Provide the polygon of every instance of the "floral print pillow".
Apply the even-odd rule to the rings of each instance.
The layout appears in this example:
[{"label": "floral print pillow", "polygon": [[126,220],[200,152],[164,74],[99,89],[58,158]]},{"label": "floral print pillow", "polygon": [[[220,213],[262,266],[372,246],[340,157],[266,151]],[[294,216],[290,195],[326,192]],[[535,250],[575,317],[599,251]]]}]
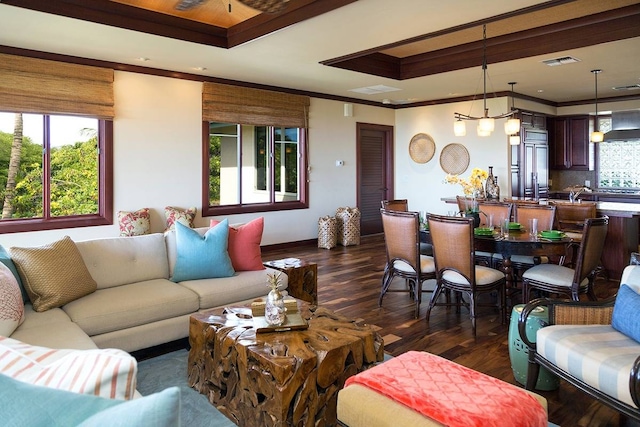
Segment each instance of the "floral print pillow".
[{"label": "floral print pillow", "polygon": [[120,211],[117,214],[120,232],[120,236],[132,236],[149,234],[150,230],[150,217],[149,208],[143,208],[134,212]]},{"label": "floral print pillow", "polygon": [[194,228],[194,223],[193,223],[197,209],[193,207],[186,209],[186,210],[170,206],[165,207],[166,227],[165,232],[171,230],[175,229],[175,223],[179,222],[186,226],[190,228]]}]

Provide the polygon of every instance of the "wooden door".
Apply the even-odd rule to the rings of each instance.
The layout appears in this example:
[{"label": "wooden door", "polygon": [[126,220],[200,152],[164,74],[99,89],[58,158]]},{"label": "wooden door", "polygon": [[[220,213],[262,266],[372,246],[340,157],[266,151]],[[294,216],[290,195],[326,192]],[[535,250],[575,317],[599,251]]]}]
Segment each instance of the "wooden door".
[{"label": "wooden door", "polygon": [[357,204],[361,214],[361,235],[382,233],[382,222],[380,212],[381,200],[393,198],[393,127],[389,126],[361,123],[357,123]]}]

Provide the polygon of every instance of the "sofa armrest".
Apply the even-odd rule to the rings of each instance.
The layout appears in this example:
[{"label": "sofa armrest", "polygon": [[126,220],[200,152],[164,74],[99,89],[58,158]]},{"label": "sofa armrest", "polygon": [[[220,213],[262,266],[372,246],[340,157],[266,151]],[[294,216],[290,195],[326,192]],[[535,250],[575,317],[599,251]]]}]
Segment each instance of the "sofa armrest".
[{"label": "sofa armrest", "polygon": [[604,325],[611,324],[611,318],[616,295],[601,301],[576,301],[564,299],[539,298],[531,301],[525,306],[520,314],[518,322],[518,330],[522,341],[530,348],[535,349],[536,344],[528,339],[526,331],[526,325],[528,316],[534,311],[536,307],[547,307],[549,315],[548,325],[591,325],[600,324]]}]

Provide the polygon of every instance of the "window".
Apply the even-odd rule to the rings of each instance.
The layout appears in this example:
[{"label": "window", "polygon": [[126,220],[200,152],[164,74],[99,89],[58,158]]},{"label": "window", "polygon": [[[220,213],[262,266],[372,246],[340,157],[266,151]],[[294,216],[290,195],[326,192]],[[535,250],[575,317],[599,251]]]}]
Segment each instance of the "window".
[{"label": "window", "polygon": [[112,122],[89,117],[0,112],[0,197],[3,203],[3,209],[0,221],[0,232],[12,232],[112,224],[111,171]]},{"label": "window", "polygon": [[207,185],[202,187],[208,190],[204,198],[206,202],[202,215],[208,215],[306,208],[306,183],[305,130],[301,128],[245,125],[213,122],[207,123],[208,136],[205,149],[208,154],[205,166]]},{"label": "window", "polygon": [[[604,142],[597,144],[598,156],[598,188],[604,189],[623,190],[640,190],[640,140],[631,140],[627,141],[616,141]],[[605,133],[611,129],[611,117],[599,117],[599,129]]]}]

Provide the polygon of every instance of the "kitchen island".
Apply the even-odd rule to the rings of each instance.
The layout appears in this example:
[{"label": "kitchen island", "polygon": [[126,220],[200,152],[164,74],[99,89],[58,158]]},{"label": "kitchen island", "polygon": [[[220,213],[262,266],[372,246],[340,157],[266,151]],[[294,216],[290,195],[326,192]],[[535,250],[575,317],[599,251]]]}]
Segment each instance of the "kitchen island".
[{"label": "kitchen island", "polygon": [[[603,250],[602,260],[602,264],[609,278],[613,280],[620,280],[623,270],[629,263],[631,252],[638,252],[640,225],[640,203],[628,203],[601,201],[596,204],[597,216],[609,216],[609,222],[608,231]],[[456,197],[450,198],[442,198],[441,200],[447,203],[457,204]],[[548,204],[549,200],[541,200],[539,204]],[[566,200],[557,200],[561,202],[566,202]]]}]

